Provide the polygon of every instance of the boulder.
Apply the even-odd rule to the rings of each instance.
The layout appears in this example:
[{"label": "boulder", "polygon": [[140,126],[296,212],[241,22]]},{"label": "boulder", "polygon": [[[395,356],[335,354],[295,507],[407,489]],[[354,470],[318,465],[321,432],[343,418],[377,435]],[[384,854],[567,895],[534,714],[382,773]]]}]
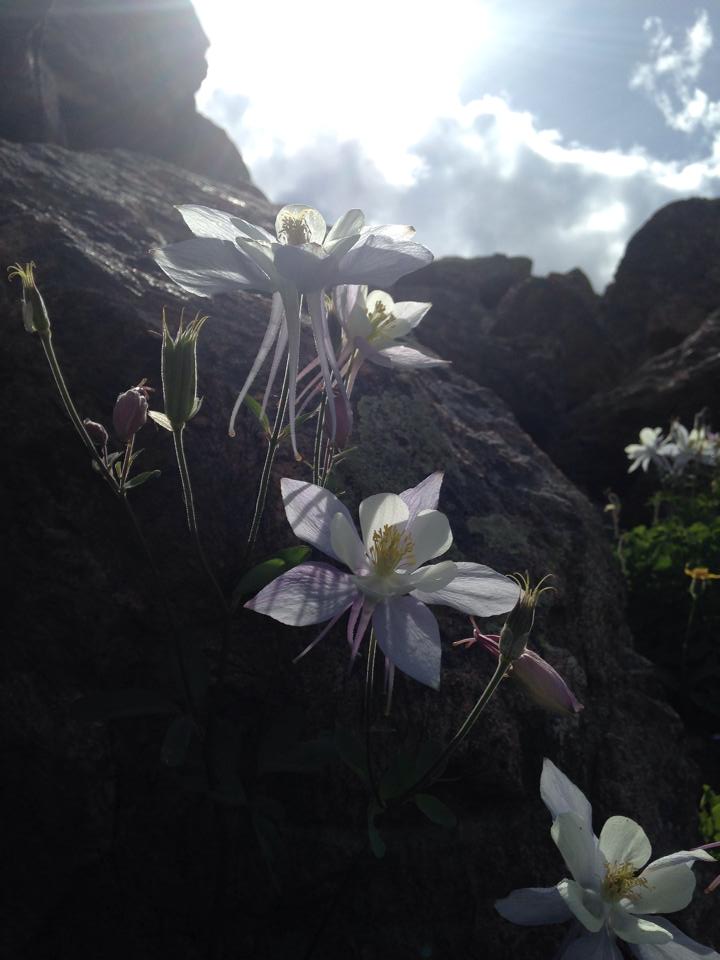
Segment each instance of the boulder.
[{"label": "boulder", "polygon": [[[363,662],[349,675],[344,633],[338,628],[296,666],[290,660],[314,637],[314,629],[293,630],[243,610],[235,621],[229,683],[211,691],[223,729],[242,731],[236,754],[264,845],[259,847],[246,806],[234,813],[236,847],[228,851],[213,806],[180,771],[158,761],[169,720],[159,715],[88,724],[70,706],[81,695],[133,688],[172,690],[166,643],[217,660],[220,619],[189,539],[168,435],[149,424],[139,435],[142,468],[163,473],[134,492],[133,503],[173,602],[170,617],[124,512],[91,468],[59,406],[38,341],[21,327],[17,285],[2,282],[0,292],[5,348],[0,357],[0,425],[5,447],[3,538],[16,584],[6,608],[1,695],[6,784],[2,809],[8,889],[2,955],[44,958],[200,958],[213,931],[223,929],[228,956],[364,960],[421,955],[545,959],[563,936],[558,928],[516,928],[495,914],[492,902],[515,887],[554,884],[564,873],[537,790],[543,755],[555,760],[592,798],[597,826],[609,814],[627,814],[644,824],[657,855],[697,843],[698,770],[689,757],[681,724],[664,700],[649,663],[635,653],[624,618],[621,580],[595,510],[522,430],[504,400],[451,369],[414,376],[366,367],[357,382],[355,446],[336,479],[352,509],[368,493],[404,489],[438,468],[446,471],[441,503],[456,535],[452,556],[556,578],[538,613],[533,643],[565,676],[586,708],[577,719],[542,713],[508,680],[435,791],[461,818],[452,832],[427,823],[409,806],[379,823],[389,851],[381,862],[367,851],[365,791],[348,770],[335,763],[319,774],[254,774],[258,732],[293,710],[295,728],[309,739],[341,722],[357,727],[362,712]],[[173,326],[182,307],[211,313],[199,343],[201,411],[185,433],[202,537],[223,589],[231,590],[244,566],[244,541],[264,452],[256,421],[244,414],[234,441],[227,438],[227,414],[264,332],[269,303],[251,293],[202,302],[185,297],[158,271],[147,250],[187,234],[172,204],[191,202],[217,206],[268,227],[275,211],[250,184],[234,190],[148,156],[115,150],[80,154],[55,145],[0,144],[0,263],[33,261],[52,317],[55,346],[81,414],[109,424],[115,396],[145,377],[158,390],[162,307]],[[392,715],[370,735],[379,757],[411,730],[446,741],[493,671],[483,652],[450,646],[471,630],[464,618],[438,610],[445,640],[442,688],[436,693],[399,676]],[[284,446],[276,465],[256,558],[294,542],[279,504],[278,477],[309,475]],[[709,942],[719,921],[706,900],[680,919],[687,930]],[[230,902],[213,895],[217,861],[227,855]],[[265,832],[268,820],[282,822],[279,844]],[[300,436],[303,451],[312,443],[312,429]]]}]

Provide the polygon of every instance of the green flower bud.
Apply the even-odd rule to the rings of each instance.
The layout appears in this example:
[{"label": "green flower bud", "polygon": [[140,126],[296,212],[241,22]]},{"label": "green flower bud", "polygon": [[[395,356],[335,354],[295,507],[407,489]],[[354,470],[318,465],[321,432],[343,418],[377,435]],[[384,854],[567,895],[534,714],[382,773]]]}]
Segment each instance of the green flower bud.
[{"label": "green flower bud", "polygon": [[172,337],[163,314],[163,337],[161,365],[165,413],[173,430],[180,430],[193,418],[200,408],[201,402],[197,395],[197,369],[196,346],[200,331],[208,317],[197,314],[187,327],[183,328],[182,316],[176,338]]},{"label": "green flower bud", "polygon": [[525,651],[534,624],[535,610],[541,594],[552,587],[542,585],[549,575],[543,578],[535,587],[531,588],[528,574],[513,576],[522,590],[515,606],[510,612],[500,634],[499,643],[499,649],[500,655],[514,661],[519,659]]},{"label": "green flower bud", "polygon": [[42,296],[35,283],[34,273],[35,267],[34,261],[23,265],[17,263],[8,268],[8,276],[10,280],[18,277],[21,281],[23,290],[22,313],[25,330],[30,333],[49,334],[51,329],[49,316]]}]

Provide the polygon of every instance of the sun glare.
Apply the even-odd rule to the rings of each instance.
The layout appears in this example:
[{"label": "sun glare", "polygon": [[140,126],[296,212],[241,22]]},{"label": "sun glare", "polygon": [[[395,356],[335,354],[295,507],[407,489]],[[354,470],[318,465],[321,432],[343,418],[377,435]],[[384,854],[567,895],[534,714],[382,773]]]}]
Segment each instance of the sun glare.
[{"label": "sun glare", "polygon": [[366,0],[361,10],[355,5],[322,0],[309,0],[305,3],[281,0],[272,5],[240,6],[227,0],[195,0],[196,9],[210,40],[208,77],[197,99],[201,110],[213,110],[219,96],[241,98],[245,103],[241,126],[243,154],[250,164],[271,155],[280,144],[289,155],[324,136],[362,142],[364,150],[390,182],[400,183],[412,177],[412,162],[406,148],[421,137],[436,118],[457,106],[464,68],[477,57],[483,56],[493,35],[491,19],[486,5],[478,0],[445,0],[442,11],[404,0]]}]

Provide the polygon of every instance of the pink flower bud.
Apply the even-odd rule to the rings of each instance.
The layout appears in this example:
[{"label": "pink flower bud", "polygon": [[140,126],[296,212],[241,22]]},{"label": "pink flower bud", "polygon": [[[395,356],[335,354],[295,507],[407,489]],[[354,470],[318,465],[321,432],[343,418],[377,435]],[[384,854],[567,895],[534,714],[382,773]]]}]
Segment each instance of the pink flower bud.
[{"label": "pink flower bud", "polygon": [[[513,661],[509,676],[521,682],[532,699],[540,706],[552,712],[567,714],[579,713],[584,708],[556,670],[535,652],[525,648],[522,654]],[[497,659],[500,654],[500,637],[483,635],[476,628],[471,639],[458,641],[456,645],[462,644],[469,646],[478,642]]]},{"label": "pink flower bud", "polygon": [[[326,412],[323,426],[325,435],[334,444],[337,449],[341,450],[345,448],[347,444],[352,431],[353,423],[352,411],[348,403],[334,389],[332,397],[328,401],[328,408]],[[335,412],[336,422],[335,437],[332,436],[332,419],[329,408],[332,403]]]},{"label": "pink flower bud", "polygon": [[147,419],[148,406],[146,388],[140,386],[132,388],[121,394],[117,398],[113,413],[113,429],[120,440],[127,442],[143,427]]},{"label": "pink flower bud", "polygon": [[103,425],[88,419],[84,419],[83,424],[90,438],[94,444],[103,447],[107,444],[109,438],[107,431]]}]

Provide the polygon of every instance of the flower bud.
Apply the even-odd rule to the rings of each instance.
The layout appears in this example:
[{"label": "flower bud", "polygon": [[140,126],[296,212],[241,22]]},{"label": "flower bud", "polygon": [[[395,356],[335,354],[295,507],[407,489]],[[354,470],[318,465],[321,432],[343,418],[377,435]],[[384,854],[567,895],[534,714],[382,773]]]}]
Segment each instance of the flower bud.
[{"label": "flower bud", "polygon": [[332,434],[332,420],[328,411],[325,417],[323,427],[326,438],[333,443],[338,450],[344,449],[347,444],[352,431],[353,423],[352,411],[348,403],[340,396],[338,391],[334,388],[332,396],[328,401],[328,406],[332,404],[335,414],[336,429],[334,438]]},{"label": "flower bud", "polygon": [[113,413],[113,427],[116,434],[121,441],[128,442],[146,423],[148,410],[147,393],[147,388],[140,385],[120,394],[117,398]]},{"label": "flower bud", "polygon": [[529,575],[519,575],[515,577],[521,589],[519,598],[515,606],[510,612],[500,634],[499,643],[500,655],[514,661],[519,659],[525,650],[534,623],[535,609],[542,593],[551,588],[541,586],[547,577],[543,578],[534,588],[530,588]]},{"label": "flower bud", "polygon": [[197,364],[196,349],[199,333],[207,318],[198,314],[184,330],[181,317],[178,333],[175,338],[171,336],[163,314],[163,335],[161,363],[165,413],[173,430],[180,430],[193,418],[200,408],[201,402],[197,395]]},{"label": "flower bud", "polygon": [[90,438],[94,444],[103,447],[107,444],[109,437],[107,431],[103,425],[88,419],[84,419],[83,424]]},{"label": "flower bud", "polygon": [[15,264],[8,268],[8,279],[17,277],[21,280],[23,292],[22,310],[23,322],[26,331],[31,333],[50,334],[50,319],[42,296],[35,283],[34,273],[35,263],[26,263],[24,267],[19,264]]}]

